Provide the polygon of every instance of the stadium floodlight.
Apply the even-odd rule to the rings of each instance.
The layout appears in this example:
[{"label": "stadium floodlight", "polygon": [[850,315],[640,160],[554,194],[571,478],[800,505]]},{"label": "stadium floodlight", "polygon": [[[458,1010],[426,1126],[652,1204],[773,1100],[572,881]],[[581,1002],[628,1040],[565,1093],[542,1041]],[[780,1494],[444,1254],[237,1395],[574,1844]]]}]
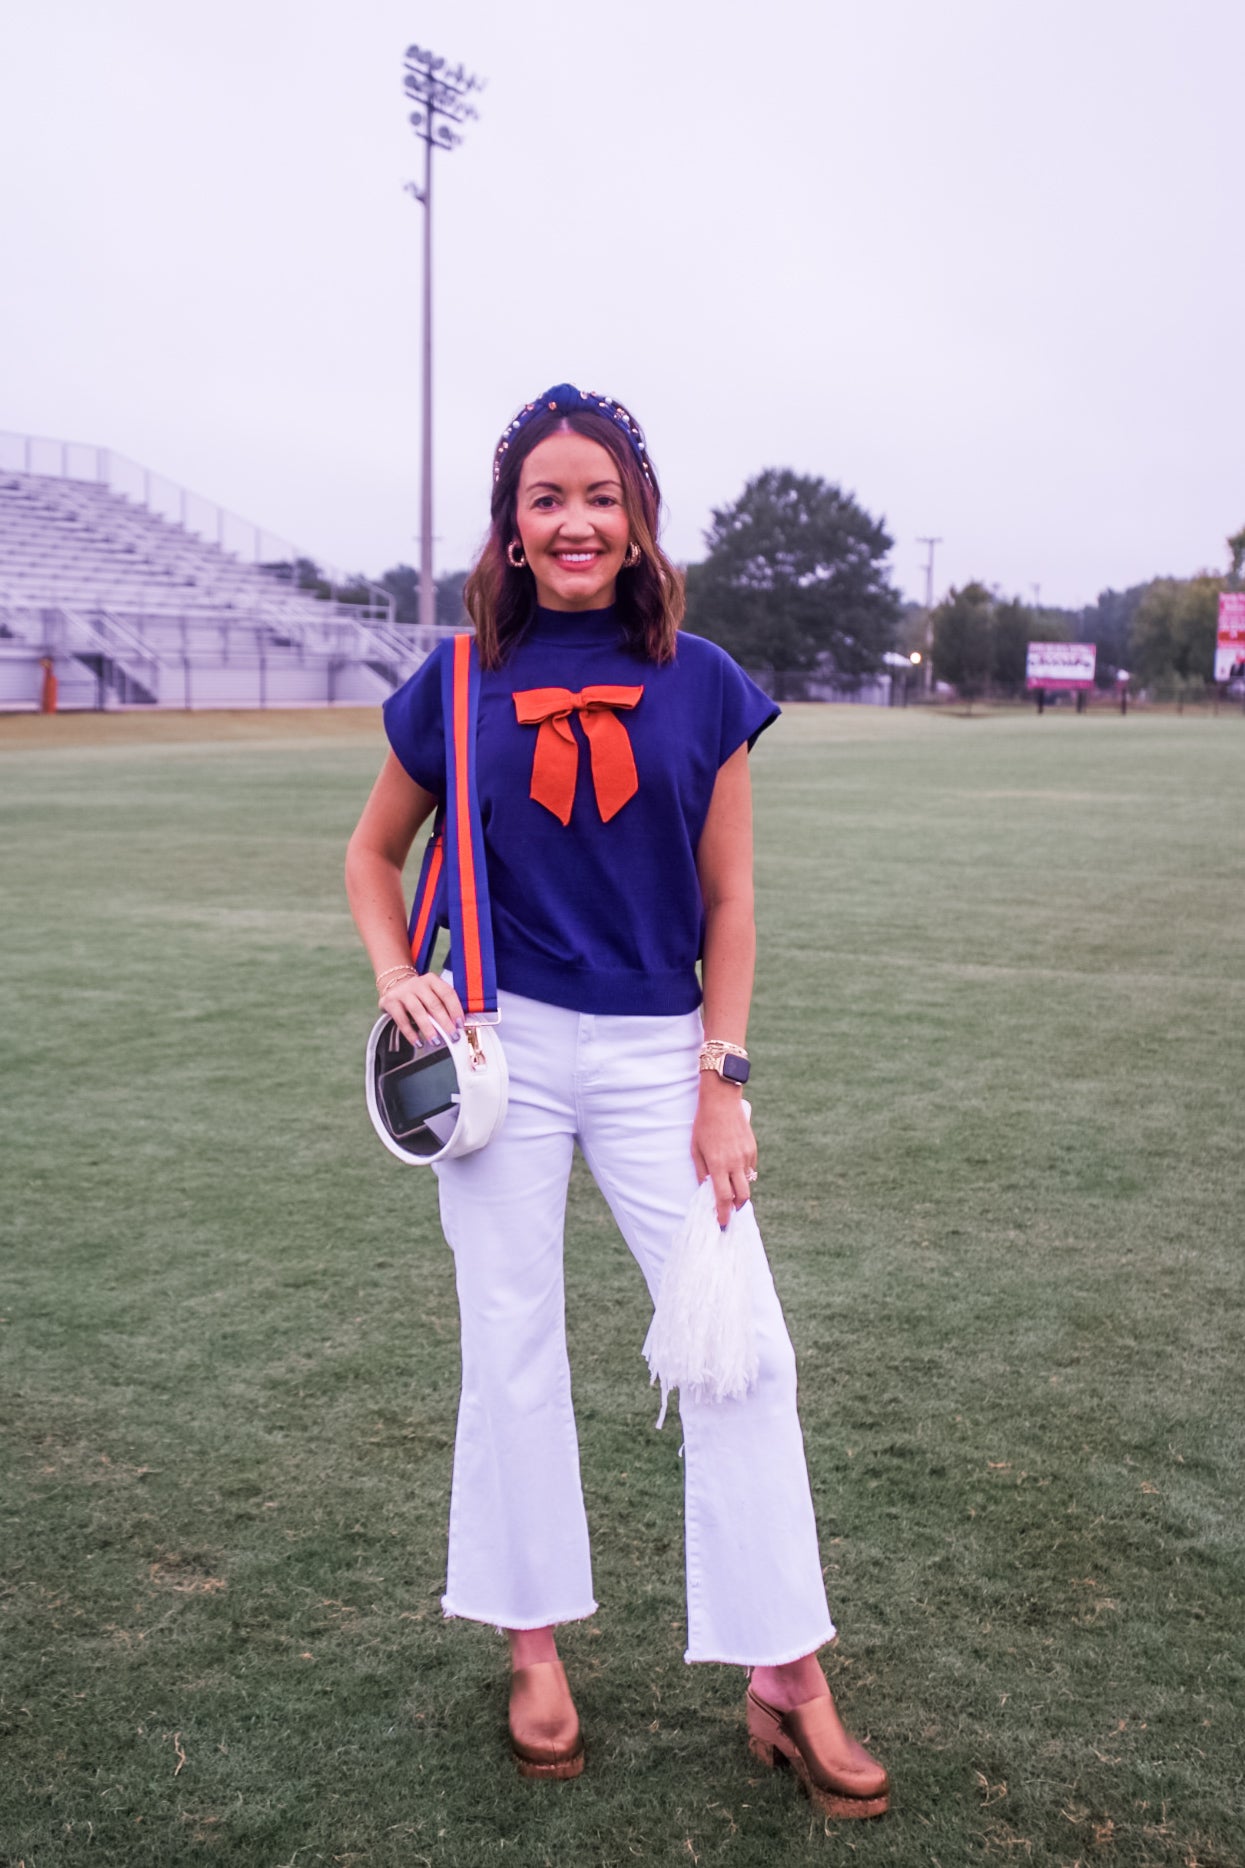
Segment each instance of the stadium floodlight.
[{"label": "stadium floodlight", "polygon": [[436,602],[433,557],[432,410],[432,159],[433,148],[451,151],[463,140],[456,127],[478,116],[469,96],[484,87],[482,80],[427,49],[412,44],[405,53],[405,92],[419,106],[409,114],[411,126],[424,143],[424,173],[422,185],[410,181],[405,188],[424,208],[422,400],[422,458],[419,620],[426,627],[436,623]]}]

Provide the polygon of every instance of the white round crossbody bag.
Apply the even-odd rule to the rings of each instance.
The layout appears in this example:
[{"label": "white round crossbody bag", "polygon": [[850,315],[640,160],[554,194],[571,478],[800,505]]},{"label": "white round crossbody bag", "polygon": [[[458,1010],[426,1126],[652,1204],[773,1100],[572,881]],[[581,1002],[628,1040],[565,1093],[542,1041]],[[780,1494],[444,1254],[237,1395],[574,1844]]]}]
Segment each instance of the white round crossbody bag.
[{"label": "white round crossbody bag", "polygon": [[387,1014],[379,1017],[368,1038],[365,1068],[365,1103],[376,1134],[391,1155],[408,1165],[430,1165],[474,1152],[488,1144],[506,1118],[509,1072],[497,1026],[499,1018],[488,882],[476,788],[475,742],[480,668],[471,636],[456,636],[442,668],[443,717],[446,723],[446,796],[424,855],[411,916],[410,935],[413,964],[420,973],[428,971],[438,931],[449,927],[456,985],[465,1011],[464,1031],[451,1034],[438,1027],[438,1041],[412,1045]]}]

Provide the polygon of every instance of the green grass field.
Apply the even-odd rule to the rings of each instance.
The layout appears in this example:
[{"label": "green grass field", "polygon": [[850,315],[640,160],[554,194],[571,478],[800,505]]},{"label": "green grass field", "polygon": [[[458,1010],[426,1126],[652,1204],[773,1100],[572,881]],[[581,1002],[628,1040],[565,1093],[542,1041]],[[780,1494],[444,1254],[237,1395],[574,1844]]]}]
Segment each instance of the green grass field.
[{"label": "green grass field", "polygon": [[439,1618],[456,1370],[456,1307],[430,1179],[391,1163],[365,1125],[359,1071],[374,998],[340,890],[342,847],[383,750],[377,722],[359,715],[0,721],[5,1179],[0,1235],[5,1467],[0,1564],[0,1860],[11,1868],[227,1863],[242,1868],[595,1868],[837,1862],[951,1868],[980,1861],[1236,1868],[1245,1861],[1242,1444],[1241,1035],[1245,996],[1240,718],[1021,716],[964,718],[796,707],[756,753],[762,958],[752,1035],[761,1222],[801,1359],[804,1421],[839,1643],[826,1665],[844,1712],[893,1769],[896,1807],[884,1822],[824,1832],[788,1779],[762,1774],[746,1754],[739,1673],[684,1667],[679,1430],[654,1435],[643,1286],[589,1182],[576,1178],[568,1237],[570,1327],[601,1613],[562,1643],[588,1733],[589,1770],[571,1785],[521,1784],[505,1753],[502,1643],[492,1631]]}]

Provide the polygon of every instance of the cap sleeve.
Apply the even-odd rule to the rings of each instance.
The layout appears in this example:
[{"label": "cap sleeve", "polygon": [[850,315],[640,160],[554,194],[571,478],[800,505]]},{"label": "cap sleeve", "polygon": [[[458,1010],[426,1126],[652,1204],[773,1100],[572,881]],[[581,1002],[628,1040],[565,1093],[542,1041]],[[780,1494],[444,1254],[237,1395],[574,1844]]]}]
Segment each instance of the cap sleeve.
[{"label": "cap sleeve", "polygon": [[426,791],[441,797],[445,789],[445,739],[442,700],[442,663],[448,644],[443,642],[433,651],[410,679],[387,699],[383,706],[384,727],[392,750],[409,776]]},{"label": "cap sleeve", "polygon": [[744,742],[751,749],[762,732],[780,716],[781,708],[728,656],[723,652],[718,765],[722,765]]}]

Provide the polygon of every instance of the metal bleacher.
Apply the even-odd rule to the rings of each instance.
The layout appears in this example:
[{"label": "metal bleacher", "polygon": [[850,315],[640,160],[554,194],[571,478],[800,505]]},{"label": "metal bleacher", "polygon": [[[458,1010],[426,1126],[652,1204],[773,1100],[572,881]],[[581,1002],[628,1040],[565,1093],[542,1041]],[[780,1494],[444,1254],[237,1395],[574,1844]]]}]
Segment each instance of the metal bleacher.
[{"label": "metal bleacher", "polygon": [[239,708],[376,703],[409,676],[444,633],[396,626],[392,599],[384,589],[317,564],[288,543],[109,450],[0,432],[0,712],[39,707],[46,659],[54,665],[61,708]]}]

